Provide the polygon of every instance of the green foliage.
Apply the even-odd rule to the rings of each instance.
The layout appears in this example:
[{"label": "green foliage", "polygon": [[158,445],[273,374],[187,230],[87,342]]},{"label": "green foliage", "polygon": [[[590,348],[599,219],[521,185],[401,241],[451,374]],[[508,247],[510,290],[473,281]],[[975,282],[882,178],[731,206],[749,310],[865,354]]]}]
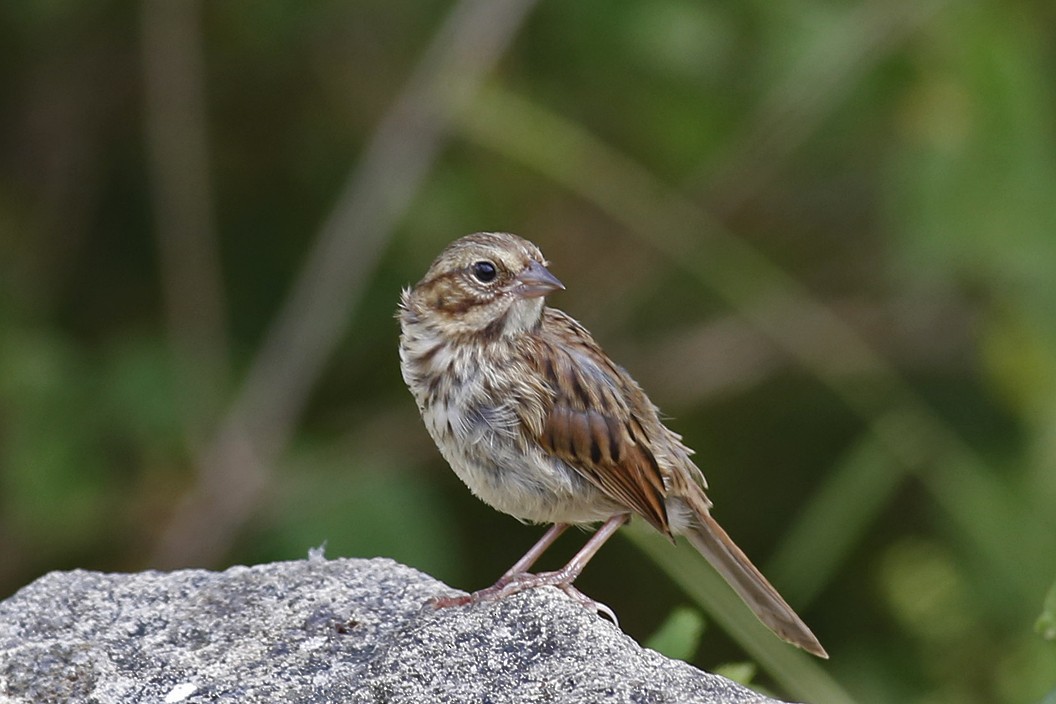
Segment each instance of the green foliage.
[{"label": "green foliage", "polygon": [[686,660],[690,659],[697,650],[706,625],[702,616],[698,611],[684,607],[680,607],[671,611],[666,619],[644,643],[645,646],[670,657]]},{"label": "green foliage", "polygon": [[748,662],[739,662],[735,663],[728,663],[715,667],[713,672],[744,685],[750,685],[757,672],[757,668],[754,663]]},{"label": "green foliage", "polygon": [[[672,605],[654,603],[663,574],[694,603],[671,611],[650,646],[705,666],[751,658],[725,673],[809,702],[1055,702],[1056,406],[1056,62],[1052,7],[1038,2],[811,4],[620,0],[539,3],[527,16],[480,90],[447,107],[456,82],[447,74],[425,103],[441,134],[421,187],[375,240],[365,228],[343,233],[360,248],[352,261],[328,261],[323,277],[368,261],[355,287],[299,311],[339,310],[351,329],[322,351],[327,364],[304,381],[305,399],[238,395],[263,367],[285,380],[300,370],[269,343],[319,229],[349,200],[341,182],[377,184],[371,206],[410,180],[378,177],[373,132],[393,107],[455,3],[71,3],[52,0],[0,6],[0,357],[0,596],[51,569],[171,567],[161,546],[179,538],[179,512],[199,496],[202,544],[182,543],[189,561],[204,566],[300,557],[325,541],[328,555],[389,556],[468,588],[491,583],[522,549],[512,522],[468,498],[427,439],[396,369],[394,309],[400,286],[416,281],[442,244],[469,230],[508,229],[538,241],[569,288],[552,302],[585,322],[673,419],[709,478],[718,517],[815,630],[833,658],[821,664],[773,639],[687,546],[674,547],[639,524],[623,532],[649,555],[619,567],[649,580],[606,580],[591,596],[620,607],[621,623],[639,640]],[[210,466],[212,443],[223,420],[246,417],[258,444]],[[396,120],[397,144],[417,144],[420,122]],[[168,44],[143,40],[154,9],[178,13],[153,28]],[[188,184],[205,184],[212,202],[186,198]],[[205,146],[204,165],[194,161],[195,130]],[[165,120],[178,146],[164,148]],[[170,109],[146,109],[161,94]],[[438,66],[435,46],[421,68]]]}]

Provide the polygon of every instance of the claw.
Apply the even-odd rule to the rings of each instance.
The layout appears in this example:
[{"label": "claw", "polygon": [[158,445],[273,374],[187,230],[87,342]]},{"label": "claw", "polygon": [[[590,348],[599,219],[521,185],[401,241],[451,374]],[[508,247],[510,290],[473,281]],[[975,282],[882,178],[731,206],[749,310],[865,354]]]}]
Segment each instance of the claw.
[{"label": "claw", "polygon": [[613,611],[606,605],[587,596],[570,584],[556,585],[571,598],[576,601],[582,606],[598,614],[602,614],[608,617],[618,629],[619,625],[618,619]]}]

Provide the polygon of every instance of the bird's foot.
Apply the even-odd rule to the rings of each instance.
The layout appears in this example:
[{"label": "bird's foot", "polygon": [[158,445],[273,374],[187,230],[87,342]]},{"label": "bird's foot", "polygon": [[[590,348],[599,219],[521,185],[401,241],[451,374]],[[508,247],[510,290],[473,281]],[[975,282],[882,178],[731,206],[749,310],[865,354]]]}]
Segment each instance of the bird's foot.
[{"label": "bird's foot", "polygon": [[606,615],[618,629],[619,625],[618,619],[614,612],[608,606],[601,602],[594,600],[581,592],[570,584],[556,585],[571,598],[582,606],[598,614]]},{"label": "bird's foot", "polygon": [[498,600],[529,589],[547,586],[555,586],[582,606],[596,613],[605,615],[618,627],[618,620],[614,612],[606,605],[590,598],[574,587],[563,571],[537,573],[506,574],[494,585],[470,594],[455,596],[442,596],[434,597],[428,602],[435,608],[445,608]]}]

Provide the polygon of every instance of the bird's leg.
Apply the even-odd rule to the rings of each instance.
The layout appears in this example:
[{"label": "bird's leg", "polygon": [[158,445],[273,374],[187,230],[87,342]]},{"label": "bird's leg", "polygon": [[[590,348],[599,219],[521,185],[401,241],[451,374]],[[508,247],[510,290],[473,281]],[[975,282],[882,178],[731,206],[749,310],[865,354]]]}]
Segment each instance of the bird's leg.
[{"label": "bird's leg", "polygon": [[500,596],[506,596],[528,589],[543,586],[556,586],[583,606],[599,613],[604,613],[618,626],[618,619],[609,607],[588,597],[573,586],[574,581],[601,547],[629,518],[629,514],[620,514],[609,518],[563,568],[555,571],[536,574],[527,574],[511,579],[501,590]]},{"label": "bird's leg", "polygon": [[594,534],[587,542],[569,561],[565,566],[558,570],[536,574],[524,574],[522,578],[515,578],[509,581],[503,590],[503,596],[539,586],[570,586],[601,547],[629,518],[629,514],[618,514],[608,519]]},{"label": "bird's leg", "polygon": [[563,523],[557,523],[552,525],[539,541],[498,580],[497,584],[504,584],[517,575],[527,573],[539,558],[565,531],[570,525]]},{"label": "bird's leg", "polygon": [[438,597],[431,600],[437,608],[499,599],[529,589],[545,586],[556,586],[581,604],[593,610],[607,614],[616,623],[616,617],[608,607],[591,599],[574,588],[572,584],[599,549],[629,518],[629,514],[619,514],[607,520],[565,566],[556,571],[533,574],[525,572],[568,526],[563,524],[555,524],[531,550],[493,586],[468,595],[456,597]]},{"label": "bird's leg", "polygon": [[552,545],[570,525],[563,523],[555,523],[547,531],[527,553],[522,557],[492,586],[471,594],[454,597],[434,597],[430,602],[437,608],[464,605],[470,603],[499,597],[503,588],[519,576],[526,575],[528,571],[548,548]]}]

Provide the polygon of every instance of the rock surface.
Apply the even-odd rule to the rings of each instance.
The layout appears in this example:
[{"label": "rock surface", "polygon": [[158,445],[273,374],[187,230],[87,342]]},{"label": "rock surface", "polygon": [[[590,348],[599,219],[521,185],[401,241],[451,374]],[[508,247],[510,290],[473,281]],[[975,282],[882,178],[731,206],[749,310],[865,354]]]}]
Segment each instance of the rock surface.
[{"label": "rock surface", "polygon": [[631,702],[638,704],[669,702],[774,702],[732,682],[642,648],[607,621],[596,616],[553,589],[537,589],[494,603],[438,610],[422,606],[429,597],[452,591],[434,579],[389,560],[328,560],[316,555],[307,560],[228,569],[220,573],[197,570],[112,575],[80,571],[47,574],[0,604],[0,704],[60,702],[103,704],[238,702],[328,703],[481,702]]}]

